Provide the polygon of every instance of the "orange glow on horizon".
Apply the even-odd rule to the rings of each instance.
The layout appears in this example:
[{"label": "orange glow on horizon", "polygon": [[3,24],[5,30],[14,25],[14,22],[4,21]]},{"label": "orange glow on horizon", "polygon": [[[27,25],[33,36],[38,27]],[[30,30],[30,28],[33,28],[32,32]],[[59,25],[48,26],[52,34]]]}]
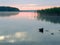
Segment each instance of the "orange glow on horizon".
[{"label": "orange glow on horizon", "polygon": [[39,10],[49,8],[56,7],[54,6],[17,6],[17,8],[19,8],[21,10]]},{"label": "orange glow on horizon", "polygon": [[[13,4],[11,5],[7,5],[9,6],[16,7],[20,9],[21,10],[39,10],[48,8],[55,7],[60,7],[58,6],[39,6],[36,4]],[[0,6],[1,6],[1,5],[0,4]]]}]

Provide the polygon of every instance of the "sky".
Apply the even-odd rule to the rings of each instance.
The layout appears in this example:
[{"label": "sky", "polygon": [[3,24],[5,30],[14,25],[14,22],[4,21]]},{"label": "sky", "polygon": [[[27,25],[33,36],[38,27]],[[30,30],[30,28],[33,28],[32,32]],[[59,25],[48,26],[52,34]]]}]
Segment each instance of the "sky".
[{"label": "sky", "polygon": [[32,4],[45,5],[59,5],[60,7],[60,0],[0,0],[0,4],[8,5],[11,4]]},{"label": "sky", "polygon": [[0,7],[2,4],[2,6],[6,5],[4,6],[12,6],[21,7],[25,8],[23,7],[30,7],[27,9],[34,8],[36,6],[37,9],[39,6],[47,6],[45,7],[50,6],[56,6],[54,7],[59,6],[60,6],[60,0],[0,0]]}]

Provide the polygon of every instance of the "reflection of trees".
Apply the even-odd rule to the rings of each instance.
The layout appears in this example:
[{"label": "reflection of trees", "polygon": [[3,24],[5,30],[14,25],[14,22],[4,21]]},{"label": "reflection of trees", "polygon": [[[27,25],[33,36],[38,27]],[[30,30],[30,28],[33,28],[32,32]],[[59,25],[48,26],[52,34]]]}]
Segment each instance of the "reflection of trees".
[{"label": "reflection of trees", "polygon": [[3,17],[15,15],[16,15],[20,12],[0,12],[0,16]]},{"label": "reflection of trees", "polygon": [[38,21],[39,19],[52,22],[55,23],[60,23],[60,7],[53,7],[55,8],[51,8],[42,10],[37,10],[38,15],[37,17]]},{"label": "reflection of trees", "polygon": [[48,14],[38,13],[37,19],[39,20],[43,20],[48,21],[54,23],[60,23],[60,16],[55,15],[54,17],[52,13],[50,17],[50,14]]}]

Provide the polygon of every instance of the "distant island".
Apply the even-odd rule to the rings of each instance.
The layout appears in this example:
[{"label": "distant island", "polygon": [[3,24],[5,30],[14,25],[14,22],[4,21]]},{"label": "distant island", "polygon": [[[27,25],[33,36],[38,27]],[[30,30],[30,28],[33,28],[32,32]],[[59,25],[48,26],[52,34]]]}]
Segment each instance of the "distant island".
[{"label": "distant island", "polygon": [[50,16],[55,15],[60,16],[60,7],[55,7],[53,8],[44,9],[40,10],[37,10],[38,13],[48,15],[52,15]]},{"label": "distant island", "polygon": [[0,12],[5,11],[9,12],[12,11],[16,11],[14,12],[18,11],[19,13],[20,10],[18,8],[6,6],[0,6]]}]

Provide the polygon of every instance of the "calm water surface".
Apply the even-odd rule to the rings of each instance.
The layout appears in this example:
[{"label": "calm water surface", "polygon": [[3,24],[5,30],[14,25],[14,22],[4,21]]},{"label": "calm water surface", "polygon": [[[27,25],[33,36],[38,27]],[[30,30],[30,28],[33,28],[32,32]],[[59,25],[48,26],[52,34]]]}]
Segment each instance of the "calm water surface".
[{"label": "calm water surface", "polygon": [[[0,12],[0,45],[60,45],[60,17],[56,16],[41,16],[43,15],[36,13],[38,12],[18,12],[20,13],[16,12]],[[43,33],[39,32],[39,28],[44,28],[44,32]]]}]

